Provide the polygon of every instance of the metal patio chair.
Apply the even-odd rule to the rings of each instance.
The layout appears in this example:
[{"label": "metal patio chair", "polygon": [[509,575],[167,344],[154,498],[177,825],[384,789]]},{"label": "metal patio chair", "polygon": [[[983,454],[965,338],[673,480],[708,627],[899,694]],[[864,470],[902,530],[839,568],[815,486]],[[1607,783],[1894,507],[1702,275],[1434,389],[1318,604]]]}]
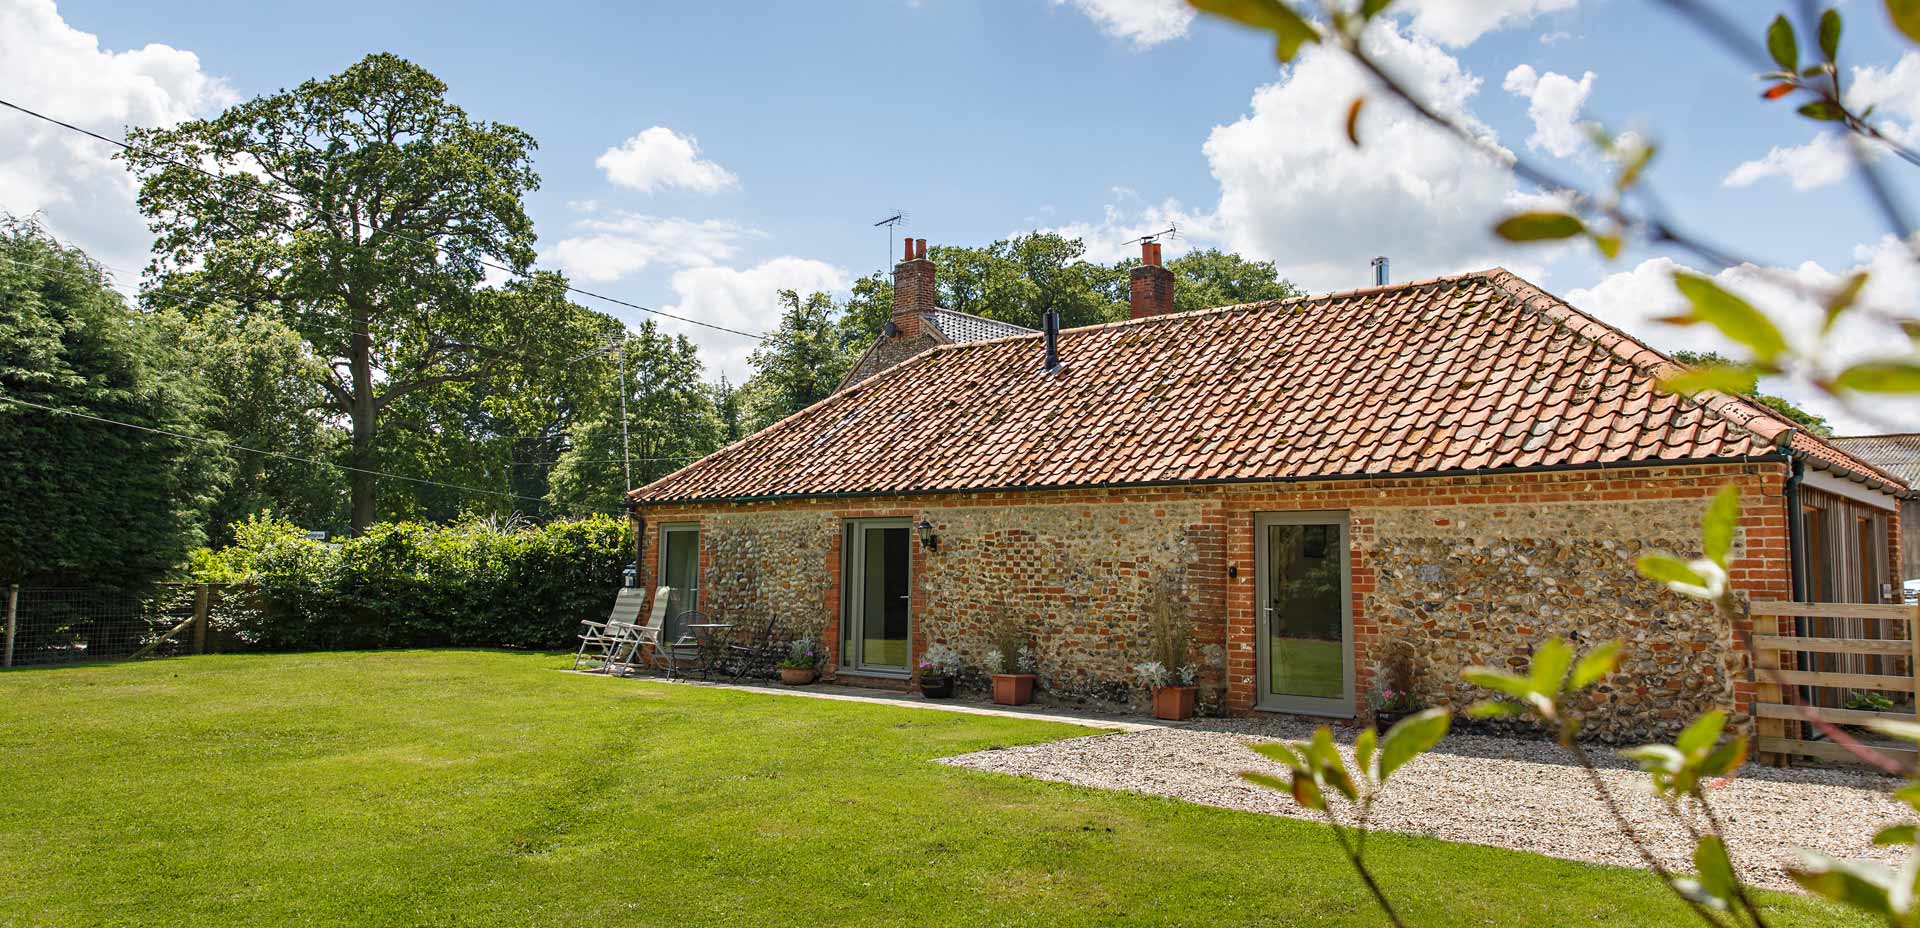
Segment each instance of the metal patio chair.
[{"label": "metal patio chair", "polygon": [[644,597],[643,591],[630,588],[621,588],[606,622],[582,621],[583,628],[579,635],[581,643],[572,668],[578,670],[583,662],[597,665],[597,669],[608,670],[622,648],[632,636]]},{"label": "metal patio chair", "polygon": [[679,669],[683,666],[699,669],[703,680],[709,680],[725,658],[727,645],[725,633],[732,628],[731,624],[711,622],[705,614],[695,610],[689,610],[675,616],[675,625],[681,630],[677,638],[661,646],[669,664],[669,677],[683,675]]},{"label": "metal patio chair", "polygon": [[744,678],[765,679],[773,675],[780,659],[785,655],[786,647],[776,639],[779,622],[778,616],[768,618],[757,634],[743,643],[728,643],[728,658],[731,668],[730,682],[738,682]]}]

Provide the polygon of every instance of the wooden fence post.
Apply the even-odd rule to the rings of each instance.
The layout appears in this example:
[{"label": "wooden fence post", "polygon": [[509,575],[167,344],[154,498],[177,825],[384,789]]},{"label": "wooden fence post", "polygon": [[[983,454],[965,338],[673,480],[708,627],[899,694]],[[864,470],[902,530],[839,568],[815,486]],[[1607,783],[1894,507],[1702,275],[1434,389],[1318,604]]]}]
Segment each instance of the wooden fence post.
[{"label": "wooden fence post", "polygon": [[11,668],[13,664],[17,622],[17,604],[19,587],[11,584],[8,589],[5,622],[4,660],[0,662],[0,667]]},{"label": "wooden fence post", "polygon": [[[1920,682],[1920,605],[1916,605],[1909,613],[1907,621],[1911,648],[1911,654],[1908,675]],[[1913,693],[1916,719],[1920,721],[1920,685],[1917,685]]]},{"label": "wooden fence post", "polygon": [[210,588],[207,583],[197,584],[194,611],[193,654],[205,654],[208,618],[210,607]]}]

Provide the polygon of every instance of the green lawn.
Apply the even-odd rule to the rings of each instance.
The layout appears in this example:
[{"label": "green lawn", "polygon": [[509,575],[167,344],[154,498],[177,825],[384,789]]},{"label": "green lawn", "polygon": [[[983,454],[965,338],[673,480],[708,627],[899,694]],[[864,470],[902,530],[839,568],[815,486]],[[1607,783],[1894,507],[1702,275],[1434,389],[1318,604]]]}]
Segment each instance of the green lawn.
[{"label": "green lawn", "polygon": [[[1380,925],[1380,920],[1323,828],[1307,823],[947,768],[932,757],[1078,734],[1058,724],[557,674],[568,660],[551,655],[437,651],[210,657],[0,673],[0,925],[457,925],[461,926],[686,925]],[[1685,918],[1650,875],[1426,839],[1382,835],[1372,845],[1385,885],[1414,925],[1672,925]],[[1835,924],[1836,911],[1804,899],[1770,895],[1777,925]]]}]

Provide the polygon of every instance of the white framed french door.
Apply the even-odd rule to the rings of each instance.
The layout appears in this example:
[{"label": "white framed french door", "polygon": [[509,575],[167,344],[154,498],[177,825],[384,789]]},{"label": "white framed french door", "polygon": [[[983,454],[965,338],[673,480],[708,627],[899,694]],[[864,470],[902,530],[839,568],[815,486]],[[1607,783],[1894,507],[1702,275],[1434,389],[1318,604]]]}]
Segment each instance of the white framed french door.
[{"label": "white framed french door", "polygon": [[669,642],[678,641],[685,631],[680,616],[699,607],[700,563],[700,527],[698,523],[667,523],[659,526],[658,584],[667,588],[667,605],[663,620],[663,640]]},{"label": "white framed french door", "polygon": [[1341,717],[1354,716],[1354,648],[1352,635],[1349,516],[1344,510],[1255,514],[1256,709]]}]

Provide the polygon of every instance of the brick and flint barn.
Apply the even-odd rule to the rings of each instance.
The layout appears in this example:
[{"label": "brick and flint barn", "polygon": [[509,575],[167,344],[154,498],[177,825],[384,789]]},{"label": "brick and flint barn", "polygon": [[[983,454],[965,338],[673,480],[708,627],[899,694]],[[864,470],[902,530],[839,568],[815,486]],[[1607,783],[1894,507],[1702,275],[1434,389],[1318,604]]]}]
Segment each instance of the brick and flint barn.
[{"label": "brick and flint barn", "polygon": [[1754,691],[1741,630],[1636,575],[1632,562],[1649,547],[1695,555],[1704,502],[1725,483],[1739,486],[1744,510],[1730,578],[1752,598],[1890,602],[1900,585],[1898,499],[1907,489],[1894,478],[1739,396],[1663,394],[1656,382],[1678,366],[1660,353],[1501,269],[1332,294],[1173,313],[1173,278],[1150,243],[1133,275],[1130,320],[1038,333],[942,309],[922,239],[897,267],[893,318],[835,395],[630,495],[640,527],[642,583],[723,621],[755,625],[777,615],[787,633],[819,635],[837,680],[901,686],[927,646],[943,641],[978,659],[994,623],[1011,614],[1032,631],[1042,690],[1064,698],[1137,699],[1131,668],[1147,656],[1146,604],[1158,583],[1172,587],[1194,628],[1203,699],[1224,711],[1363,716],[1384,653],[1411,654],[1417,692],[1431,704],[1477,698],[1458,677],[1465,665],[1519,666],[1549,636],[1627,642],[1623,672],[1599,691],[1595,735],[1650,737],[1715,706],[1746,716]]}]

